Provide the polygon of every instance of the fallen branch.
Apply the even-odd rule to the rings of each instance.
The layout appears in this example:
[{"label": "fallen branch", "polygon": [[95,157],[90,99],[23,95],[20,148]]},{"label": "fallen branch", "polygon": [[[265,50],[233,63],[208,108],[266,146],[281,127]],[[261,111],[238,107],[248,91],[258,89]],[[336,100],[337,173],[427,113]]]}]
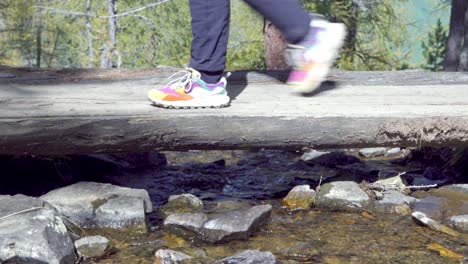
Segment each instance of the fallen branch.
[{"label": "fallen branch", "polygon": [[99,16],[83,12],[58,9],[50,7],[44,6],[32,6],[35,8],[43,9],[43,10],[48,12],[50,13],[54,13],[66,15],[79,16],[89,17],[96,18],[104,19],[115,18],[126,16],[151,8],[152,8],[167,2],[171,0],[159,0],[161,1],[157,2],[141,7],[129,10],[129,11],[124,12],[110,16]]}]

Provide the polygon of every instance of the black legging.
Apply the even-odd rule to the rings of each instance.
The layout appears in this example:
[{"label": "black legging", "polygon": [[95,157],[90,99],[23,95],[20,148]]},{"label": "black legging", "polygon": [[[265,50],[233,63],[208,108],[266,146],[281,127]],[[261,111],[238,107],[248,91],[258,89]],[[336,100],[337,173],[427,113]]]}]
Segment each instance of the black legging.
[{"label": "black legging", "polygon": [[[227,48],[229,34],[230,12],[230,0],[189,0],[190,7],[192,18],[192,31],[193,37],[192,41],[190,67],[194,68],[202,73],[202,79],[209,83],[213,83],[219,80],[225,68]],[[294,44],[303,40],[308,32],[311,19],[309,14],[302,8],[296,0],[243,0],[246,2],[282,31],[283,35],[287,41]]]}]

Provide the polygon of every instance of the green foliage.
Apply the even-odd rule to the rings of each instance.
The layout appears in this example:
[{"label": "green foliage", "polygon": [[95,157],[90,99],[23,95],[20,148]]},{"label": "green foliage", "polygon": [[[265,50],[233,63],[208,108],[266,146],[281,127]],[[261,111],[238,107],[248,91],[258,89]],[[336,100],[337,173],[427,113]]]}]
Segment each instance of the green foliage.
[{"label": "green foliage", "polygon": [[[393,70],[401,68],[405,61],[408,57],[409,53],[405,52],[401,52],[401,48],[405,41],[406,31],[406,23],[402,18],[405,10],[398,10],[395,1],[389,0],[369,0],[365,1],[343,0],[326,0],[322,1],[308,0],[303,0],[305,7],[311,12],[322,14],[330,21],[344,23],[348,29],[348,37],[340,58],[337,63],[338,68],[346,70]],[[397,0],[401,2],[407,0]]]},{"label": "green foliage", "polygon": [[[19,66],[35,66],[36,54],[37,21],[38,15],[42,15],[42,39],[41,43],[43,58],[42,67],[87,67],[90,61],[86,27],[86,17],[63,13],[46,11],[33,7],[40,2],[36,0],[2,0],[0,4],[0,64]],[[120,53],[123,68],[142,68],[153,67],[162,65],[180,67],[188,64],[190,56],[191,30],[191,18],[187,0],[171,0],[161,5],[127,16],[119,17],[117,21],[118,26],[116,50]],[[263,51],[262,19],[244,3],[239,0],[234,0],[232,4],[231,38],[229,43],[228,58],[228,70],[242,69],[264,68]],[[93,48],[95,55],[92,65],[96,67],[100,67],[100,60],[105,45],[109,43],[107,18],[91,18]],[[41,5],[67,11],[86,12],[86,0],[42,0]],[[117,13],[154,3],[154,0],[117,0]],[[107,16],[107,1],[92,0],[92,15]]]},{"label": "green foliage", "polygon": [[441,20],[439,19],[436,26],[428,33],[426,41],[422,42],[423,53],[426,63],[423,67],[432,71],[443,71],[443,66],[444,57],[446,50],[446,45],[448,34],[447,29],[443,27]]}]

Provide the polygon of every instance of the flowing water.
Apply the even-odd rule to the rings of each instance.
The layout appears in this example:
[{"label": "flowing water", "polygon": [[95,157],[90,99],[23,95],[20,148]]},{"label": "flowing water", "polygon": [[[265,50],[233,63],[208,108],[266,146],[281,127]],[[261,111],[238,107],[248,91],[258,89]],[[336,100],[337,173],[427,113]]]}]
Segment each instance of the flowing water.
[{"label": "flowing water", "polygon": [[[161,248],[178,250],[196,258],[190,263],[211,263],[215,260],[236,254],[244,250],[253,249],[272,252],[279,261],[286,263],[461,263],[464,256],[468,256],[468,241],[438,232],[418,225],[408,216],[375,213],[363,210],[343,212],[314,209],[294,212],[288,211],[281,206],[281,200],[293,186],[307,184],[314,188],[319,184],[337,180],[372,181],[407,171],[408,181],[422,182],[426,164],[420,161],[407,162],[403,159],[360,161],[350,151],[351,156],[333,155],[326,159],[313,163],[300,160],[300,153],[276,151],[247,152],[243,151],[218,151],[206,152],[194,151],[190,152],[168,152],[162,154],[96,156],[88,157],[70,157],[53,161],[55,170],[62,179],[64,185],[80,180],[95,180],[148,190],[156,211],[149,218],[149,232],[145,235],[122,231],[98,230],[77,230],[83,235],[99,234],[111,238],[115,248],[112,254],[97,260],[88,260],[83,263],[154,263],[154,252]],[[167,200],[170,194],[191,193],[204,200],[206,212],[222,212],[244,208],[259,204],[272,204],[273,211],[269,221],[248,240],[213,245],[185,239],[165,232],[162,227],[163,219],[158,210]],[[434,190],[413,192],[414,197],[441,196],[448,197],[452,202],[447,205],[447,211],[455,211],[468,204],[468,197],[450,193],[443,193]],[[1,182],[9,193],[17,193],[19,187],[38,192],[37,177],[30,177],[31,188],[24,183],[20,186]],[[21,166],[13,167],[10,171],[28,169],[37,174],[37,166],[24,166],[25,161],[18,161]],[[40,186],[45,186],[43,192],[60,186],[45,185],[43,177]],[[425,158],[428,163],[440,167],[444,163]],[[445,181],[446,175],[432,177],[431,181]],[[39,195],[43,193],[29,193],[25,193],[31,195]]]}]

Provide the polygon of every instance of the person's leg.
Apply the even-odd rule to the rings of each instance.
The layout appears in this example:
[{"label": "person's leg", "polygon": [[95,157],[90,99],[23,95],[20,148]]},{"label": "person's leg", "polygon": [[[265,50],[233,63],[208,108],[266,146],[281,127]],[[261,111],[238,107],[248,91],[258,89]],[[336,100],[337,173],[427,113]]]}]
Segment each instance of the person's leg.
[{"label": "person's leg", "polygon": [[243,0],[246,2],[253,8],[276,26],[280,30],[287,41],[292,44],[298,43],[304,40],[310,29],[311,15],[301,7],[297,0]]},{"label": "person's leg", "polygon": [[326,78],[330,68],[338,54],[338,52],[342,45],[346,34],[346,30],[343,24],[329,23],[323,19],[311,19],[311,15],[299,5],[298,0],[244,0],[279,29],[287,41],[291,44],[287,50],[287,54],[286,58],[288,62],[293,68],[288,79],[288,84],[296,86],[296,91],[301,92],[314,92]]},{"label": "person's leg", "polygon": [[230,12],[230,0],[189,0],[192,19],[192,32],[193,36],[191,50],[190,67],[200,72],[202,80],[208,83],[215,83],[220,80],[225,69],[227,48],[229,34]]}]

